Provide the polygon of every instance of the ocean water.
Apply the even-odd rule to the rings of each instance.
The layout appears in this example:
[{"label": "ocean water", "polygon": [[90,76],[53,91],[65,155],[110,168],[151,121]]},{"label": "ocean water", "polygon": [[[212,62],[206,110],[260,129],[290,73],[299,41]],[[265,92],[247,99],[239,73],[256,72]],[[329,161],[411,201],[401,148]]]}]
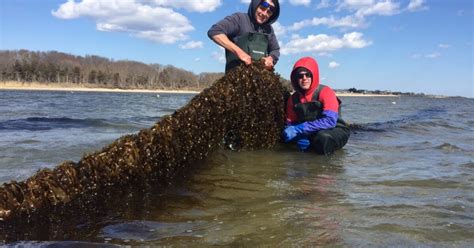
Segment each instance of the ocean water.
[{"label": "ocean water", "polygon": [[[31,238],[7,244],[13,246],[113,246],[117,245],[158,246],[279,246],[416,247],[472,247],[474,240],[474,99],[415,97],[402,96],[398,97],[342,97],[344,119],[357,125],[348,143],[343,149],[328,157],[299,152],[281,144],[269,150],[235,152],[222,149],[209,157],[187,182],[161,193],[148,192],[144,198],[129,202],[128,210],[109,214],[86,225],[77,226],[75,231],[63,236],[32,230]],[[65,160],[77,161],[85,154],[98,150],[123,135],[133,133],[151,126],[162,117],[185,105],[194,95],[188,94],[113,93],[27,91],[0,91],[0,183],[24,180],[43,167],[51,168]]]}]

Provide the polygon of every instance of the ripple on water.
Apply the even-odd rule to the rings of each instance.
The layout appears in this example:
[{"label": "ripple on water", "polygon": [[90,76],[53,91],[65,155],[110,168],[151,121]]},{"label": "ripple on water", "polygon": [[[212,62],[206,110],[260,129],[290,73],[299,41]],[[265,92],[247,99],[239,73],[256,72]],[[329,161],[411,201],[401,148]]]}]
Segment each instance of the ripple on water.
[{"label": "ripple on water", "polygon": [[451,152],[464,151],[463,149],[455,145],[448,143],[444,143],[440,145],[433,148],[448,152]]},{"label": "ripple on water", "polygon": [[374,185],[395,186],[393,187],[406,187],[429,188],[437,188],[441,189],[454,188],[458,188],[463,186],[463,184],[459,182],[455,181],[447,181],[436,179],[422,179],[418,180],[389,180],[371,183]]},{"label": "ripple on water", "polygon": [[100,236],[106,240],[119,240],[127,242],[131,240],[136,241],[155,241],[166,238],[179,237],[195,237],[199,238],[203,236],[204,232],[202,230],[207,228],[209,225],[206,221],[184,222],[165,222],[143,221],[134,221],[130,222],[127,222],[110,225],[102,228]]},{"label": "ripple on water", "polygon": [[1,247],[100,247],[109,248],[122,247],[118,245],[117,245],[102,243],[87,242],[81,241],[20,241],[22,242],[17,242],[11,243]]},{"label": "ripple on water", "polygon": [[24,140],[20,140],[14,143],[18,145],[27,144],[34,144],[41,143],[42,141],[35,139],[26,139]]},{"label": "ripple on water", "polygon": [[397,233],[402,235],[411,240],[425,240],[425,243],[439,244],[462,240],[467,244],[467,239],[472,239],[474,231],[470,230],[465,227],[450,223],[446,223],[440,225],[427,227],[413,226],[390,223],[381,223],[364,229],[368,230],[367,231],[379,233],[386,233],[392,235]]},{"label": "ripple on water", "polygon": [[461,167],[469,168],[470,169],[474,169],[474,162],[467,162],[469,163],[462,164]]}]

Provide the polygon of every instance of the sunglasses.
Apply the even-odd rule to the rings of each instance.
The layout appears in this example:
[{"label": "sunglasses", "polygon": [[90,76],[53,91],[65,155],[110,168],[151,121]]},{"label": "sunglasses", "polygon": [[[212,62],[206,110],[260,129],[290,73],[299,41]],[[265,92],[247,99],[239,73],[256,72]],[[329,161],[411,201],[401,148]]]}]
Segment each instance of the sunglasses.
[{"label": "sunglasses", "polygon": [[311,78],[312,77],[310,73],[300,73],[302,74],[297,74],[297,78],[299,79],[303,79],[306,75],[306,78]]},{"label": "sunglasses", "polygon": [[269,15],[272,15],[275,11],[275,7],[271,5],[267,2],[266,1],[262,1],[259,6],[263,9],[266,10]]}]

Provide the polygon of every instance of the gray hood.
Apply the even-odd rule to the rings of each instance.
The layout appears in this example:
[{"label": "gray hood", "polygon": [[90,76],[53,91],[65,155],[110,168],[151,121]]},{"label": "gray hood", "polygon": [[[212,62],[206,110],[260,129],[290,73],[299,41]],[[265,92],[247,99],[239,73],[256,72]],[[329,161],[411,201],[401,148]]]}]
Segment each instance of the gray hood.
[{"label": "gray hood", "polygon": [[[262,0],[252,0],[249,6],[248,13],[249,16],[253,23],[256,23],[255,16],[256,10]],[[271,24],[275,22],[278,18],[280,13],[280,9],[279,2],[278,0],[273,0],[273,4],[275,5],[275,13],[270,17],[268,21],[263,24]]]}]

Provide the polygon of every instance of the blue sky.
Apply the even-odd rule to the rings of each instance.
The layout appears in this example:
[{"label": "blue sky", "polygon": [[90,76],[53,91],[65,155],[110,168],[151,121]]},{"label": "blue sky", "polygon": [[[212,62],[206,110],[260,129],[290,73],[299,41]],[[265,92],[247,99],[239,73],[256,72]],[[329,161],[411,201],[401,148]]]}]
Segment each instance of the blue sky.
[{"label": "blue sky", "polygon": [[[283,0],[281,4],[281,15],[274,26],[281,48],[281,56],[275,70],[287,79],[292,66],[297,59],[304,56],[314,56],[319,63],[322,82],[336,89],[354,88],[373,90],[386,90],[444,95],[474,97],[473,0]],[[39,51],[54,50],[79,55],[96,55],[116,60],[133,60],[148,63],[170,64],[196,73],[205,72],[222,72],[224,68],[224,51],[207,38],[207,31],[212,24],[235,12],[247,12],[249,0],[0,0],[0,50],[25,49]]]}]

